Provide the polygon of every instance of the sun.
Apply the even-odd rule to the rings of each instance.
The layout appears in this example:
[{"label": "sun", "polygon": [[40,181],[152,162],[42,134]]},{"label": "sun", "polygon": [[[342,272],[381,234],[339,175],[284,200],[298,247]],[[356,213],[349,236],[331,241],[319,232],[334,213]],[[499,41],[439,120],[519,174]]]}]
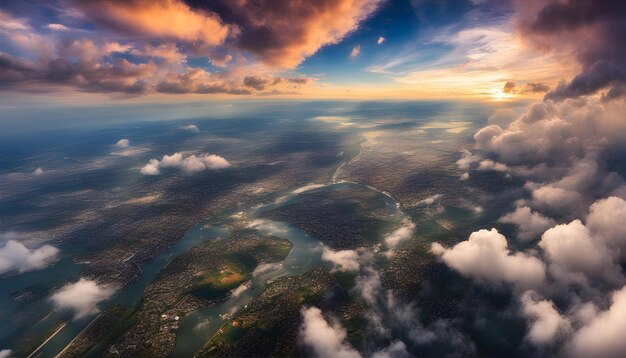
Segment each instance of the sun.
[{"label": "sun", "polygon": [[494,90],[491,94],[492,100],[497,101],[504,101],[509,100],[512,96],[511,94],[503,92],[501,89],[496,89],[498,90]]}]

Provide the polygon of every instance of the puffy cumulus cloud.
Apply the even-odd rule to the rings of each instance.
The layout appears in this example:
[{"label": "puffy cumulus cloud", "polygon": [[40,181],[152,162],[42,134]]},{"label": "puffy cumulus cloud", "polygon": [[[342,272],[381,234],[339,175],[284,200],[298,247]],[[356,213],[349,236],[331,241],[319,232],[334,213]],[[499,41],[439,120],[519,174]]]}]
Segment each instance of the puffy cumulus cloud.
[{"label": "puffy cumulus cloud", "polygon": [[477,170],[484,171],[490,171],[507,172],[508,168],[505,164],[494,162],[495,161],[489,159],[485,159],[485,160],[480,161],[478,165]]},{"label": "puffy cumulus cloud", "polygon": [[165,168],[174,168],[182,170],[185,174],[194,174],[206,170],[216,170],[230,167],[231,165],[227,160],[220,156],[209,154],[189,155],[185,157],[182,153],[177,153],[170,155],[164,155],[161,160],[156,159],[152,159],[144,166],[140,170],[141,174],[148,175],[156,175],[160,174],[160,169]]},{"label": "puffy cumulus cloud", "polygon": [[462,150],[461,153],[461,157],[456,163],[459,168],[460,169],[465,170],[469,170],[472,164],[477,162],[481,160],[481,157],[477,155],[471,153],[470,151],[466,150]]},{"label": "puffy cumulus cloud", "polygon": [[547,300],[538,299],[536,293],[532,291],[526,291],[521,297],[520,301],[521,305],[521,312],[527,319],[530,327],[526,337],[530,342],[536,345],[546,345],[553,344],[560,337],[562,338],[570,332],[571,328],[569,320],[560,314],[551,301]]},{"label": "puffy cumulus cloud", "polygon": [[339,324],[335,322],[330,323],[324,318],[320,309],[316,307],[303,307],[301,311],[303,322],[300,331],[300,337],[305,345],[311,348],[317,357],[359,358],[362,356],[345,340],[347,335],[345,329]]},{"label": "puffy cumulus cloud", "polygon": [[37,167],[33,172],[33,174],[38,176],[44,174],[44,170],[40,167]]},{"label": "puffy cumulus cloud", "polygon": [[359,253],[355,250],[341,250],[335,251],[325,246],[324,245],[321,259],[325,261],[332,263],[336,269],[347,271],[358,272],[361,266],[360,263],[360,257]]},{"label": "puffy cumulus cloud", "polygon": [[0,249],[0,274],[14,270],[21,272],[43,269],[51,263],[56,260],[59,250],[51,245],[45,245],[31,250],[21,243],[14,240],[8,240]]},{"label": "puffy cumulus cloud", "polygon": [[556,224],[555,221],[539,213],[532,211],[528,206],[521,206],[516,208],[516,210],[501,217],[498,221],[502,223],[507,223],[516,225],[518,229],[517,238],[523,241],[529,241],[534,239],[540,237],[542,233]]},{"label": "puffy cumulus cloud", "polygon": [[488,125],[474,135],[477,151],[464,153],[458,163],[462,167],[469,167],[472,163],[487,159],[506,165],[510,175],[527,180],[526,188],[531,194],[530,206],[546,213],[574,218],[584,215],[590,204],[599,198],[604,197],[618,191],[624,187],[624,182],[620,175],[610,170],[610,161],[618,156],[626,142],[626,123],[621,118],[622,111],[626,110],[626,103],[622,100],[605,103],[593,98],[569,100],[558,103],[547,101],[529,106],[525,112],[504,128],[497,125]]},{"label": "puffy cumulus cloud", "polygon": [[76,7],[82,11],[83,15],[105,26],[126,34],[146,36],[150,38],[180,40],[192,42],[199,41],[209,45],[219,45],[223,43],[231,32],[237,29],[231,25],[224,24],[219,16],[215,13],[193,9],[181,0],[134,0],[130,1],[116,0],[83,0],[72,2]]},{"label": "puffy cumulus cloud", "polygon": [[538,245],[543,249],[550,264],[550,269],[554,276],[565,279],[580,280],[578,273],[582,273],[585,279],[590,278],[601,279],[612,284],[623,282],[620,267],[614,263],[614,252],[598,240],[594,239],[589,231],[580,220],[575,220],[567,224],[558,225],[546,231]]},{"label": "puffy cumulus cloud", "polygon": [[120,148],[128,148],[130,145],[130,141],[127,139],[120,139],[120,140],[116,142],[115,146],[119,147]]},{"label": "puffy cumulus cloud", "polygon": [[595,238],[601,240],[614,249],[618,250],[622,260],[626,260],[626,224],[624,221],[626,217],[626,201],[621,198],[613,196],[596,202],[590,207],[590,211],[586,221],[586,226]]},{"label": "puffy cumulus cloud", "polygon": [[605,311],[599,313],[585,326],[578,331],[573,338],[568,347],[568,354],[580,357],[622,357],[626,355],[626,342],[623,337],[623,333],[626,328],[626,286],[612,293],[612,301],[610,307]]},{"label": "puffy cumulus cloud", "polygon": [[103,286],[92,280],[81,278],[78,282],[68,284],[62,287],[51,296],[51,300],[58,309],[65,310],[70,310],[74,312],[74,319],[81,319],[91,315],[96,314],[99,310],[97,306],[98,303],[107,299],[115,293],[115,289],[107,286]]},{"label": "puffy cumulus cloud", "polygon": [[212,2],[202,3],[201,7],[219,13],[226,22],[236,24],[239,30],[235,43],[238,48],[251,52],[268,65],[293,68],[306,58],[318,51],[322,46],[339,42],[349,33],[357,28],[360,23],[377,9],[380,0],[325,0],[304,2],[300,1],[247,0],[237,1],[222,0]]},{"label": "puffy cumulus cloud", "polygon": [[377,44],[380,45],[386,40],[385,37],[381,36],[377,39]]},{"label": "puffy cumulus cloud", "polygon": [[626,6],[619,1],[605,0],[569,0],[565,1],[547,0],[517,0],[514,19],[517,28],[523,37],[537,48],[548,51],[575,55],[583,71],[567,83],[562,83],[554,90],[546,95],[546,98],[558,100],[592,94],[605,88],[622,93],[623,87],[626,82],[626,50],[620,44],[626,36],[626,28],[623,24],[623,19],[626,15]]},{"label": "puffy cumulus cloud", "polygon": [[545,266],[542,261],[530,255],[519,252],[512,254],[508,248],[507,239],[495,229],[489,230],[480,230],[471,234],[467,241],[463,241],[448,249],[437,243],[432,244],[431,250],[436,255],[448,266],[462,274],[481,282],[493,285],[500,285],[505,282],[529,288],[541,285],[545,278]]}]

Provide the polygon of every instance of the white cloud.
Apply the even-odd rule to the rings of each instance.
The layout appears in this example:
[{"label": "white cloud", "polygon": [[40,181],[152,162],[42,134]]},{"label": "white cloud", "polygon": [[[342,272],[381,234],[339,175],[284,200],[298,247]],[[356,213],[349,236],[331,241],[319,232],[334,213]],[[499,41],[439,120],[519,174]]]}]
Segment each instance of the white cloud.
[{"label": "white cloud", "polygon": [[416,205],[423,205],[428,206],[433,204],[441,198],[443,196],[440,194],[435,194],[428,197],[417,202]]},{"label": "white cloud", "polygon": [[0,358],[8,358],[12,356],[13,351],[9,349],[3,349],[1,350],[0,351]]},{"label": "white cloud", "polygon": [[395,254],[394,249],[401,243],[411,238],[415,230],[416,225],[410,220],[406,220],[401,228],[396,229],[385,237],[385,241],[386,245],[389,249],[387,256],[392,256]]},{"label": "white cloud", "polygon": [[194,124],[190,124],[183,126],[182,129],[192,132],[198,132],[200,131],[198,126]]},{"label": "white cloud", "polygon": [[347,271],[355,272],[359,271],[360,267],[360,261],[359,253],[355,250],[341,250],[335,251],[331,249],[324,245],[321,259],[325,261],[332,263],[336,269]]},{"label": "white cloud", "polygon": [[328,357],[343,358],[360,358],[361,356],[350,344],[346,342],[346,330],[337,323],[330,324],[322,315],[321,310],[315,306],[301,309],[301,314],[303,318],[303,323],[300,332],[300,336],[304,344],[312,349],[316,356],[324,358]]},{"label": "white cloud", "polygon": [[237,297],[247,290],[251,287],[252,283],[253,282],[249,281],[245,283],[232,290],[231,295],[231,297]]},{"label": "white cloud", "polygon": [[78,282],[67,284],[52,295],[51,299],[57,308],[63,310],[72,310],[74,313],[74,319],[80,319],[98,313],[97,303],[107,299],[113,295],[116,290],[111,287],[101,286],[96,282],[82,277]]},{"label": "white cloud", "polygon": [[569,279],[570,274],[581,273],[588,277],[602,279],[609,283],[614,283],[622,281],[621,269],[613,261],[613,252],[600,241],[592,238],[589,231],[580,220],[575,220],[567,224],[558,225],[546,231],[538,245],[543,249],[550,264],[550,269],[552,273],[562,279]]},{"label": "white cloud", "polygon": [[520,252],[512,254],[508,248],[506,238],[495,229],[489,230],[480,230],[471,234],[468,240],[457,244],[448,250],[436,242],[432,246],[432,252],[441,258],[448,266],[464,275],[472,278],[480,282],[497,285],[504,283],[513,283],[527,288],[536,287],[543,283],[545,276],[545,268],[543,263],[535,257]]},{"label": "white cloud", "polygon": [[468,172],[466,172],[462,174],[459,178],[459,180],[464,181],[469,179],[469,177],[470,177]]},{"label": "white cloud", "polygon": [[523,241],[529,241],[539,237],[544,232],[549,228],[557,224],[555,221],[540,214],[532,211],[529,207],[523,206],[515,208],[516,210],[501,217],[498,221],[502,223],[507,223],[516,225],[518,228],[517,238]]},{"label": "white cloud", "polygon": [[127,139],[120,139],[120,140],[116,142],[115,146],[119,147],[120,148],[128,148],[130,144],[129,140]]},{"label": "white cloud", "polygon": [[44,172],[44,171],[41,167],[37,167],[33,172],[33,174],[38,176],[43,174]]},{"label": "white cloud", "polygon": [[529,341],[536,345],[546,345],[554,343],[560,334],[562,336],[569,332],[571,328],[569,320],[563,317],[556,309],[552,301],[546,300],[542,300],[536,299],[536,293],[532,291],[526,291],[522,296],[520,300],[522,306],[521,309],[522,314],[526,317],[530,325],[529,331],[526,337]]},{"label": "white cloud", "polygon": [[480,161],[481,157],[477,155],[471,153],[470,151],[466,150],[462,150],[461,153],[461,157],[456,163],[459,168],[459,169],[464,170],[466,171],[470,169],[471,165],[472,164],[477,162]]},{"label": "white cloud", "polygon": [[47,266],[52,262],[56,260],[59,250],[51,245],[45,245],[33,250],[29,249],[20,242],[13,240],[9,240],[5,245],[0,248],[0,274],[13,270],[18,270],[19,272],[23,272],[42,269]]},{"label": "white cloud", "polygon": [[612,294],[612,302],[608,310],[599,313],[590,323],[579,330],[575,335],[569,347],[571,354],[580,357],[622,357],[626,356],[626,341],[623,334],[626,330],[626,285]]},{"label": "white cloud", "polygon": [[254,270],[252,274],[254,278],[255,277],[264,273],[276,270],[282,268],[282,263],[260,263]]},{"label": "white cloud", "polygon": [[377,44],[379,45],[383,43],[386,39],[382,36],[380,36],[377,40]]},{"label": "white cloud", "polygon": [[371,305],[375,305],[378,299],[380,298],[382,290],[382,286],[380,274],[375,269],[370,266],[363,267],[362,273],[358,276],[356,280],[356,284],[355,288],[361,295],[365,301]]},{"label": "white cloud", "polygon": [[70,29],[64,25],[55,23],[51,23],[53,24],[48,24],[46,27],[51,30],[58,31],[66,31]]},{"label": "white cloud", "polygon": [[480,161],[477,170],[484,171],[490,171],[507,172],[508,169],[506,165],[501,163],[493,162],[495,161],[488,159],[487,159]]},{"label": "white cloud", "polygon": [[361,50],[361,46],[359,45],[358,45],[354,47],[353,48],[350,53],[350,57],[351,59],[355,59],[360,54]]},{"label": "white cloud", "polygon": [[192,174],[211,169],[214,170],[227,168],[232,165],[227,160],[220,156],[209,154],[190,155],[185,158],[182,153],[176,153],[170,155],[164,155],[160,161],[156,159],[151,159],[145,166],[141,168],[140,172],[145,175],[156,175],[160,174],[160,169],[165,168],[174,168],[182,170],[185,174]]},{"label": "white cloud", "polygon": [[626,201],[621,198],[615,197],[611,197],[595,202],[590,208],[590,212],[587,218],[587,225],[586,225],[595,238],[601,240],[612,247],[619,250],[621,255],[622,260],[626,259]]}]

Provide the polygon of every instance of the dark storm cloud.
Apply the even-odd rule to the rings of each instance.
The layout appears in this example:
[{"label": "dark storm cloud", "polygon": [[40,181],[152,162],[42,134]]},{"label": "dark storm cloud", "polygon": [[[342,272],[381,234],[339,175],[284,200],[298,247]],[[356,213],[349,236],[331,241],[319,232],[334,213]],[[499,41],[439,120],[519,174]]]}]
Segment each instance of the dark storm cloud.
[{"label": "dark storm cloud", "polygon": [[565,53],[572,53],[582,66],[582,72],[568,83],[563,83],[545,97],[557,100],[592,94],[604,89],[610,89],[613,98],[622,94],[620,88],[626,81],[626,47],[622,45],[626,37],[626,2],[619,0],[569,0],[565,1],[545,0],[536,0],[526,1],[518,0],[516,22],[523,36],[539,48]]}]

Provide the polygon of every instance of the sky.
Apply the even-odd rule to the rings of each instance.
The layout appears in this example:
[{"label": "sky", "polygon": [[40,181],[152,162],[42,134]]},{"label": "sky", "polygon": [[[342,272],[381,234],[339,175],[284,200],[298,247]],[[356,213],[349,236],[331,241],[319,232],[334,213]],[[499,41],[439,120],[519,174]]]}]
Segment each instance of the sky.
[{"label": "sky", "polygon": [[0,3],[0,85],[5,103],[27,99],[41,103],[176,101],[201,100],[209,98],[259,98],[419,99],[506,100],[538,98],[580,70],[581,64],[567,52],[529,42],[520,27],[520,4],[541,3],[482,0],[363,0],[279,1],[261,0],[219,1],[179,0],[53,0],[44,2],[33,0],[6,0]]}]

